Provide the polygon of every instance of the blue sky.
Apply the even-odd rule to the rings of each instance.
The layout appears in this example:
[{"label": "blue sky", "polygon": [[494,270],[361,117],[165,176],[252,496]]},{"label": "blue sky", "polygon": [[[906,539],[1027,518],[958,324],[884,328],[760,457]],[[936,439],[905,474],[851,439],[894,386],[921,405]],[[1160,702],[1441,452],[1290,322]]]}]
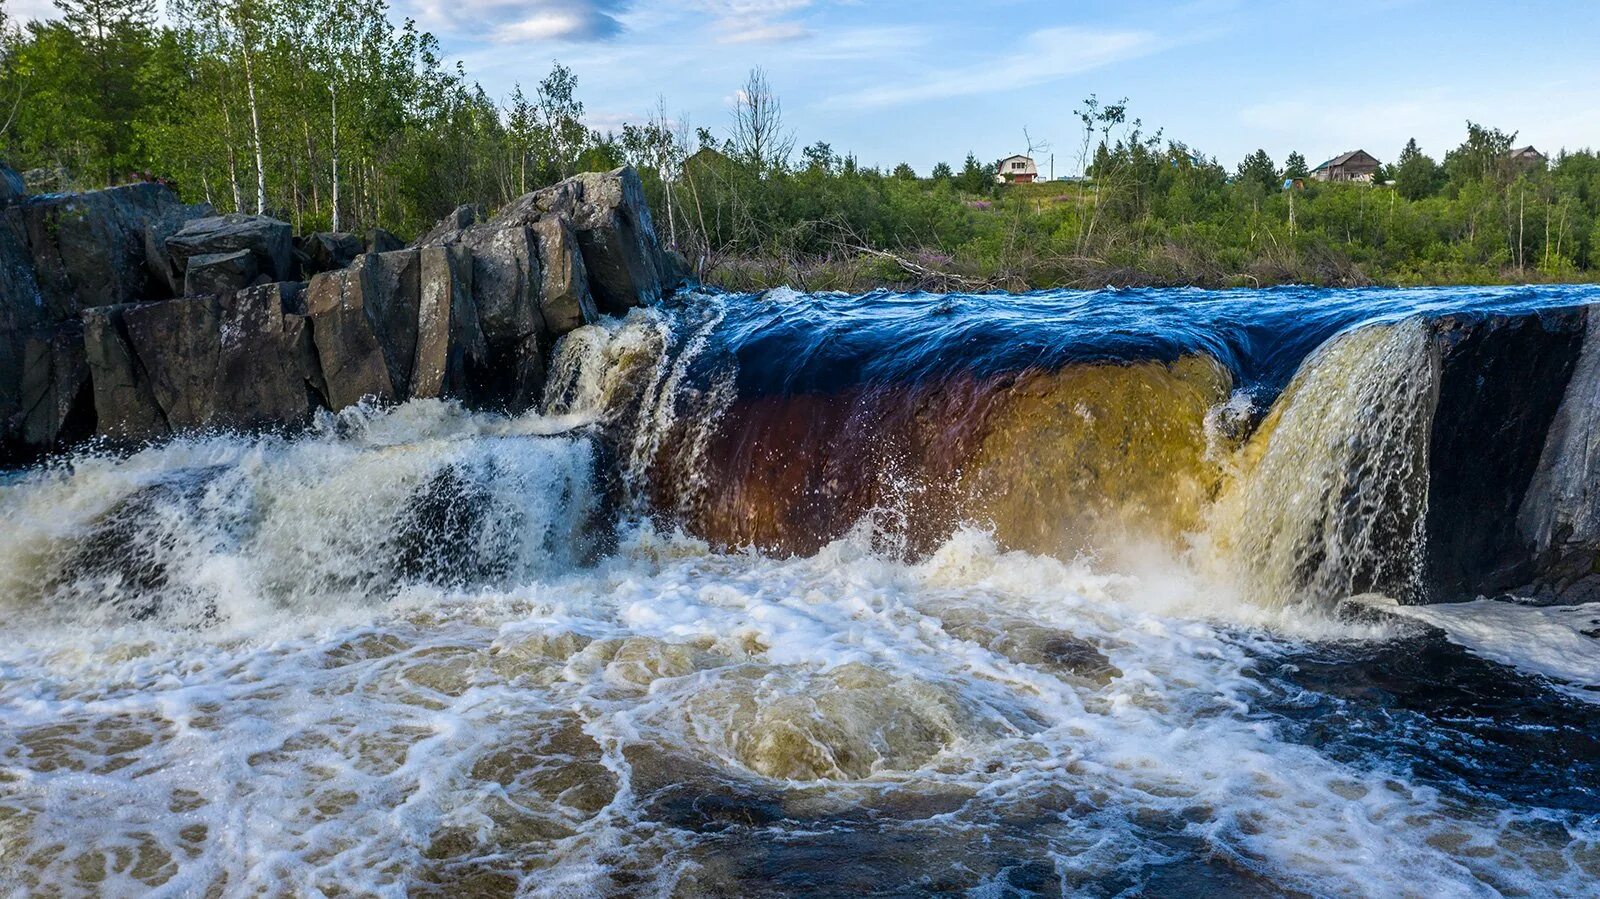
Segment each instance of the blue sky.
[{"label": "blue sky", "polygon": [[[1600,145],[1600,0],[1060,0],[1056,2],[928,0],[392,0],[396,14],[413,16],[497,98],[507,97],[515,83],[535,84],[557,58],[575,69],[592,125],[602,129],[645,118],[661,96],[670,115],[725,134],[734,93],[751,65],[765,67],[800,146],[820,139],[878,166],[908,161],[924,174],[938,160],[958,164],[969,150],[990,161],[1024,148],[1024,130],[1055,153],[1057,175],[1076,169],[1080,131],[1072,111],[1084,96],[1129,97],[1132,114],[1230,165],[1262,146],[1280,163],[1290,150],[1300,150],[1313,164],[1346,149],[1364,148],[1388,162],[1411,135],[1436,157],[1461,140],[1466,118],[1510,130],[1544,150]],[[11,0],[19,12],[49,0]]]}]

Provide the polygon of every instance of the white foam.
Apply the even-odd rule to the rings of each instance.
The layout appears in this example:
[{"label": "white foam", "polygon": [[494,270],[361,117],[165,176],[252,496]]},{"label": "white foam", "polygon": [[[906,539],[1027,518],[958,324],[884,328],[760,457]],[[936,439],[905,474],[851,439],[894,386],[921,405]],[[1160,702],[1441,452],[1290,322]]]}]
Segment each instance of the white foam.
[{"label": "white foam", "polygon": [[1600,635],[1600,603],[1560,606],[1540,606],[1485,599],[1453,604],[1401,605],[1384,597],[1369,600],[1390,612],[1421,620],[1444,631],[1450,640],[1487,659],[1573,686],[1572,694],[1591,702],[1600,702]]}]

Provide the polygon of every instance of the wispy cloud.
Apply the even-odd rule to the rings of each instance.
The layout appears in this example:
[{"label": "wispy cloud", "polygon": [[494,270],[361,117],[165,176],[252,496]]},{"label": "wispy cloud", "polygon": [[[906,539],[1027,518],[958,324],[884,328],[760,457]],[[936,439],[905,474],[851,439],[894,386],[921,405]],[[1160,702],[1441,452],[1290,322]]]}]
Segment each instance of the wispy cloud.
[{"label": "wispy cloud", "polygon": [[417,17],[424,26],[447,34],[499,43],[517,43],[542,41],[591,42],[612,39],[624,31],[619,16],[627,10],[631,0],[419,0],[415,6]]},{"label": "wispy cloud", "polygon": [[1150,31],[1104,30],[1069,26],[1036,30],[1003,54],[975,65],[939,68],[913,79],[861,91],[840,100],[841,105],[856,107],[883,107],[911,102],[980,95],[1036,86],[1124,60],[1147,55],[1165,47],[1164,43]]},{"label": "wispy cloud", "polygon": [[813,33],[797,16],[814,5],[814,0],[693,0],[693,6],[712,17],[712,30],[718,43],[730,44],[787,42],[808,37]]}]

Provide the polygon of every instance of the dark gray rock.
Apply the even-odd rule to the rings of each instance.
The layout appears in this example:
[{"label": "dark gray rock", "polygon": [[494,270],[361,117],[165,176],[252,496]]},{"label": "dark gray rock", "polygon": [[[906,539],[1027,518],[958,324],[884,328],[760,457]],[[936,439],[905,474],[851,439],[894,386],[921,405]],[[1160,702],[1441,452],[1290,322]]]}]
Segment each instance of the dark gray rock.
[{"label": "dark gray rock", "polygon": [[183,215],[186,209],[166,186],[154,183],[141,183],[82,194],[32,197],[4,208],[5,221],[26,248],[37,292],[54,322],[76,317],[84,309],[168,295],[168,287],[160,272],[151,273],[146,250],[146,233],[149,222]]},{"label": "dark gray rock", "polygon": [[234,252],[197,255],[188,260],[184,278],[184,295],[191,296],[227,294],[250,286],[260,274],[255,254],[248,250],[239,250]]},{"label": "dark gray rock", "polygon": [[463,247],[432,247],[419,249],[420,279],[416,351],[410,386],[410,397],[430,398],[467,395],[471,376],[487,364],[488,354],[472,292],[473,263],[470,251]]},{"label": "dark gray rock", "polygon": [[185,226],[188,221],[215,215],[214,210],[207,204],[201,204],[164,206],[146,220],[144,228],[144,247],[146,267],[151,276],[150,292],[144,299],[163,299],[182,295],[184,291],[184,273],[166,247],[166,240]]},{"label": "dark gray rock", "polygon": [[1591,313],[1587,321],[1581,350],[1557,411],[1544,440],[1539,461],[1517,515],[1516,525],[1532,556],[1534,569],[1530,593],[1567,602],[1578,602],[1595,593],[1600,572],[1600,321]]},{"label": "dark gray rock", "polygon": [[458,207],[442,219],[431,229],[414,243],[415,246],[429,246],[444,243],[449,236],[470,227],[482,219],[481,208],[474,204],[466,204]]},{"label": "dark gray rock", "polygon": [[631,166],[604,173],[586,173],[576,177],[582,187],[582,198],[572,218],[572,225],[577,233],[597,308],[607,314],[620,315],[635,306],[657,302],[663,295],[662,255],[638,173]]},{"label": "dark gray rock", "polygon": [[92,310],[86,317],[86,346],[101,434],[115,438],[140,441],[182,431],[206,428],[244,429],[305,423],[322,402],[321,376],[304,318],[284,311],[301,287],[293,283],[271,283],[219,297],[206,296]]},{"label": "dark gray rock", "polygon": [[306,306],[332,409],[341,409],[369,398],[386,403],[406,400],[416,356],[420,297],[420,251],[411,249],[379,254],[364,254],[349,268],[315,276],[307,289]]},{"label": "dark gray rock", "polygon": [[360,235],[344,232],[315,232],[297,240],[296,256],[303,277],[308,278],[316,274],[349,266],[365,250]]},{"label": "dark gray rock", "polygon": [[152,391],[152,386],[132,348],[123,317],[128,305],[92,308],[84,313],[84,338],[87,363],[91,373],[97,434],[118,440],[143,441],[167,435],[171,431]]},{"label": "dark gray rock", "polygon": [[22,379],[20,419],[12,430],[26,446],[41,450],[57,448],[92,436],[95,424],[92,389],[86,360],[83,327],[79,321],[67,321],[50,330],[31,334],[25,345],[25,366]]},{"label": "dark gray rock", "polygon": [[558,337],[598,319],[598,313],[588,287],[588,277],[575,232],[565,220],[552,216],[537,220],[532,227],[537,242],[542,279],[539,294],[539,309],[545,325],[552,337]]},{"label": "dark gray rock", "polygon": [[374,228],[367,232],[365,238],[365,249],[367,253],[383,253],[399,251],[405,248],[405,243],[387,230],[380,228]]},{"label": "dark gray rock", "polygon": [[1425,522],[1424,576],[1430,601],[1446,601],[1500,593],[1526,583],[1536,575],[1531,543],[1519,531],[1519,518],[1577,362],[1586,329],[1586,309],[1570,308],[1515,315],[1456,314],[1432,321],[1439,353],[1438,398],[1429,442],[1428,503]]},{"label": "dark gray rock", "polygon": [[542,334],[545,330],[538,303],[540,276],[538,256],[532,233],[525,227],[496,228],[479,226],[461,233],[456,244],[470,250],[473,262],[472,281],[474,296],[484,335],[492,349],[514,346],[531,336]]},{"label": "dark gray rock", "polygon": [[265,216],[230,214],[191,220],[166,239],[166,245],[179,271],[185,271],[189,260],[197,256],[248,250],[255,256],[258,268],[272,280],[287,280],[292,275],[292,232],[287,223]]}]

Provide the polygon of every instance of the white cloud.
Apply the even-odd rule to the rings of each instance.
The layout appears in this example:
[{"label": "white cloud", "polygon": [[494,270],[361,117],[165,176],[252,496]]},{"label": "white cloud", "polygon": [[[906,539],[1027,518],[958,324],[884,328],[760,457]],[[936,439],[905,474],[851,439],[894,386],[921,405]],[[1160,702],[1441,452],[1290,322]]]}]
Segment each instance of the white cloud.
[{"label": "white cloud", "polygon": [[726,44],[786,42],[811,37],[812,31],[794,17],[812,7],[814,0],[692,0],[693,7],[711,15],[713,32],[718,42]]},{"label": "white cloud", "polygon": [[1163,48],[1163,44],[1154,34],[1145,31],[1103,30],[1069,26],[1036,30],[1004,54],[975,65],[939,68],[904,81],[862,91],[839,99],[842,105],[857,107],[880,107],[912,102],[978,95],[1035,86],[1132,58],[1147,55]]},{"label": "white cloud", "polygon": [[421,25],[437,32],[499,43],[517,43],[541,41],[585,42],[607,40],[620,34],[624,27],[619,17],[630,5],[629,0],[418,0],[413,7]]}]

